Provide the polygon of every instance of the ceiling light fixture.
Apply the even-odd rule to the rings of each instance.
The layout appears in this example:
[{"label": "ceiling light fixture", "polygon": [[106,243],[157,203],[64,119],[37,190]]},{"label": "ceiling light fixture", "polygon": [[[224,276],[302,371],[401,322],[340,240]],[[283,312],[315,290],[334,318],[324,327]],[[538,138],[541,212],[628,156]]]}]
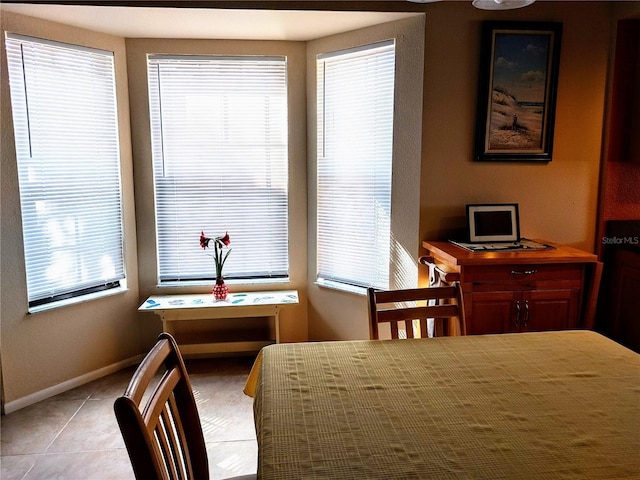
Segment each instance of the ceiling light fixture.
[{"label": "ceiling light fixture", "polygon": [[472,5],[478,9],[487,10],[507,10],[521,8],[533,4],[536,0],[473,0]]},{"label": "ceiling light fixture", "polygon": [[[533,4],[536,0],[473,0],[472,3],[474,7],[484,10],[507,10],[521,8]],[[407,0],[411,2],[423,4],[442,1],[443,0]]]}]

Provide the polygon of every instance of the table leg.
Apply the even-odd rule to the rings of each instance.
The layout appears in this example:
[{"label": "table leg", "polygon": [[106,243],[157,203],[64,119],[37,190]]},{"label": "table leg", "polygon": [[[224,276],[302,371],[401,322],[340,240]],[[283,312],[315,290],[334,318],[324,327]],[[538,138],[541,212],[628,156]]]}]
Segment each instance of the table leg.
[{"label": "table leg", "polygon": [[172,336],[173,334],[173,332],[170,326],[172,324],[171,323],[167,318],[165,314],[161,315],[162,323],[163,327],[163,331],[171,334]]}]

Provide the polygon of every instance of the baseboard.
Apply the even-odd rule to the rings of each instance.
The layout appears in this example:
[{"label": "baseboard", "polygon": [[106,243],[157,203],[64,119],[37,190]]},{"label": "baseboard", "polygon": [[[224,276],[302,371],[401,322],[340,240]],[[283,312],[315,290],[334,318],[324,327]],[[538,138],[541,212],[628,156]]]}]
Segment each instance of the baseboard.
[{"label": "baseboard", "polygon": [[4,405],[4,413],[9,414],[26,407],[83,385],[90,382],[111,374],[128,367],[139,363],[142,359],[144,355],[139,355],[104,367],[99,369],[68,380],[66,381],[9,402]]}]

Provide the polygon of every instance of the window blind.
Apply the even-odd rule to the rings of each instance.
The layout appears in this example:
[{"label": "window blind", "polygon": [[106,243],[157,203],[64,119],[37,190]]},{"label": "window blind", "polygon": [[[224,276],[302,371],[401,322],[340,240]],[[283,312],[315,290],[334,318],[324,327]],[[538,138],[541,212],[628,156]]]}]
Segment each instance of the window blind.
[{"label": "window blind", "polygon": [[287,277],[289,272],[288,251],[288,131],[286,57],[228,56],[149,55],[148,70],[155,195],[159,282],[210,279],[215,277],[214,261],[198,245],[201,230],[209,237],[217,237],[229,232],[232,251],[222,271],[226,279]]},{"label": "window blind", "polygon": [[7,33],[6,45],[17,158],[29,305],[34,306],[117,286],[124,277],[123,244],[119,149],[113,53]]},{"label": "window blind", "polygon": [[319,56],[317,60],[318,122],[317,197],[317,275],[320,280],[364,287],[388,288],[389,276],[391,188],[395,57],[395,43],[391,41]]}]

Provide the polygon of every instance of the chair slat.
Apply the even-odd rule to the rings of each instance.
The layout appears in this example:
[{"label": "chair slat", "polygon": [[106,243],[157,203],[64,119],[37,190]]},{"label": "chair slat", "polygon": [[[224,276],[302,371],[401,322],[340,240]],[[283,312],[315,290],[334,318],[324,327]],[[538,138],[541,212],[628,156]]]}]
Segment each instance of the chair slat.
[{"label": "chair slat", "polygon": [[404,322],[404,330],[401,335],[407,338],[427,337],[427,319],[434,319],[434,335],[447,334],[451,328],[451,321],[458,322],[462,335],[466,334],[466,329],[464,323],[463,307],[459,284],[450,286],[395,290],[385,291],[377,291],[371,288],[368,289],[368,296],[370,327],[370,335],[372,339],[379,339],[379,324],[386,323],[390,324],[391,338],[400,338],[399,322]]},{"label": "chair slat", "polygon": [[186,479],[191,478],[190,467],[188,463],[188,456],[185,460],[185,455],[188,451],[185,452],[185,445],[182,438],[179,434],[180,428],[179,418],[175,419],[171,413],[172,405],[175,406],[175,402],[173,396],[168,399],[161,414],[162,422],[166,431],[170,433],[167,435],[168,447],[168,452],[171,456],[171,463],[177,479]]},{"label": "chair slat", "polygon": [[417,289],[392,290],[388,291],[374,291],[376,304],[404,302],[426,300],[433,299],[456,298],[457,287],[447,286],[445,287],[419,288]]},{"label": "chair slat", "polygon": [[175,433],[173,427],[168,417],[166,405],[160,414],[161,418],[157,429],[163,431],[162,442],[162,450],[166,465],[168,466],[169,474],[170,479],[183,480],[185,477],[180,465],[179,455],[177,455],[176,449]]},{"label": "chair slat", "polygon": [[386,310],[378,311],[377,318],[379,323],[386,322],[440,317],[441,318],[449,317],[458,315],[458,309],[457,305],[437,305],[433,306],[411,307],[392,310]]},{"label": "chair slat", "polygon": [[156,343],[153,348],[140,364],[133,376],[125,392],[125,396],[129,396],[137,404],[139,404],[147,388],[164,361],[164,359],[170,352],[171,347],[168,341],[161,341]]},{"label": "chair slat", "polygon": [[398,323],[394,321],[395,322],[391,322],[391,337],[394,339],[398,339],[399,337]]},{"label": "chair slat", "polygon": [[406,338],[414,338],[414,331],[413,320],[409,319],[410,320],[405,320],[405,324]]},{"label": "chair slat", "polygon": [[421,319],[419,320],[420,324],[420,330],[425,337],[428,335],[428,327],[427,320],[425,319]]},{"label": "chair slat", "polygon": [[145,407],[142,412],[143,417],[146,423],[153,426],[154,421],[158,421],[167,401],[173,393],[176,386],[180,380],[180,372],[175,368],[173,368],[169,371],[165,372],[148,399]]}]

